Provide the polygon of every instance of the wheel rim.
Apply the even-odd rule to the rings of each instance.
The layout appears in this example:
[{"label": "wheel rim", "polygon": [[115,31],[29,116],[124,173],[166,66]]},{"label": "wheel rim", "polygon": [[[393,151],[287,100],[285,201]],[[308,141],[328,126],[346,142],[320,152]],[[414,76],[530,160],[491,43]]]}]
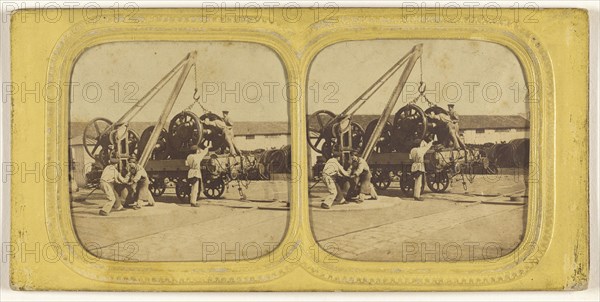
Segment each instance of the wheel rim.
[{"label": "wheel rim", "polygon": [[221,178],[216,178],[218,179],[210,179],[206,181],[205,186],[204,193],[207,197],[212,198],[219,198],[224,192],[225,187],[224,183]]},{"label": "wheel rim", "polygon": [[197,115],[190,111],[184,111],[174,116],[169,125],[169,143],[174,150],[177,150],[183,153],[189,153],[192,146],[197,145],[201,142],[203,134],[203,127]]},{"label": "wheel rim", "polygon": [[[383,130],[377,142],[373,148],[373,153],[391,152],[390,146],[392,134],[392,125],[390,122],[386,122],[384,126]],[[368,124],[363,137],[363,146],[360,151],[364,151],[364,148],[370,139],[373,133],[378,122],[378,119],[374,119]]]},{"label": "wheel rim", "polygon": [[112,126],[112,122],[105,118],[95,118],[87,124],[84,129],[83,136],[83,142],[84,148],[87,154],[91,157],[99,160],[105,165],[107,164],[110,155],[107,149],[109,143],[110,144],[106,130]]},{"label": "wheel rim", "polygon": [[324,143],[329,140],[334,139],[328,129],[331,127],[330,122],[335,119],[335,114],[330,111],[326,110],[319,110],[310,115],[307,121],[308,141],[309,146],[315,151],[322,154],[322,147]]},{"label": "wheel rim", "polygon": [[413,104],[409,104],[399,109],[394,118],[394,139],[398,145],[396,149],[403,151],[408,151],[417,145],[425,136],[427,132],[427,122],[425,114],[421,108]]},{"label": "wheel rim", "polygon": [[444,192],[447,188],[449,184],[449,179],[448,174],[445,170],[440,172],[432,173],[427,176],[427,185],[431,191],[437,193]]},{"label": "wheel rim", "polygon": [[[166,129],[162,129],[156,144],[153,151],[152,150],[151,159],[156,160],[160,160],[169,158],[168,139],[168,133]],[[138,145],[138,151],[137,155],[139,159],[145,148],[154,129],[154,126],[150,126],[143,131],[140,137]]]},{"label": "wheel rim", "polygon": [[372,182],[376,189],[379,190],[385,190],[389,187],[391,183],[391,179],[389,176],[389,172],[380,170],[381,169],[378,169],[374,171],[372,178]]}]

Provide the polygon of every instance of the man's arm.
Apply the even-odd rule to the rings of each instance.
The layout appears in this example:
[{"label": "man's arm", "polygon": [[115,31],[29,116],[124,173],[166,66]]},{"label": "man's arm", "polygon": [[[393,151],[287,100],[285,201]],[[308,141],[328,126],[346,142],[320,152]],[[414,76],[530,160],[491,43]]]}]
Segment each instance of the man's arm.
[{"label": "man's arm", "polygon": [[338,170],[339,171],[337,172],[346,177],[349,177],[350,175],[350,168],[347,172],[340,163],[336,161],[336,166]]}]

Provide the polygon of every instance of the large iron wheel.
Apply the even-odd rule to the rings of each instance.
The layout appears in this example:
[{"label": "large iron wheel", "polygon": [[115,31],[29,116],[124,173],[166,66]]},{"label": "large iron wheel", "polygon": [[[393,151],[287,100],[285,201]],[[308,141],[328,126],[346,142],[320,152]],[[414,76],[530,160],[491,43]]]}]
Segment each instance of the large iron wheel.
[{"label": "large iron wheel", "polygon": [[331,140],[334,139],[331,130],[331,121],[335,119],[335,114],[330,111],[326,110],[319,110],[310,115],[307,121],[307,129],[308,143],[311,148],[315,151],[319,153],[323,153],[323,144],[327,143],[331,144]]},{"label": "large iron wheel", "polygon": [[[378,140],[373,149],[373,153],[381,153],[390,152],[394,149],[391,147],[392,133],[393,128],[391,123],[386,121],[385,125],[381,134]],[[363,151],[371,137],[374,131],[379,119],[373,119],[367,126],[363,138],[363,145],[360,151]]]},{"label": "large iron wheel", "polygon": [[208,178],[204,183],[204,195],[209,198],[214,198],[212,199],[220,198],[223,194],[225,190],[225,184],[222,178],[218,177],[219,178]]},{"label": "large iron wheel", "polygon": [[[166,129],[162,129],[162,130],[157,141],[150,158],[154,160],[158,160],[167,159],[169,155],[168,146],[168,133]],[[143,152],[155,127],[156,126],[150,126],[143,131],[139,141],[138,148],[137,156],[139,160],[139,158]]]},{"label": "large iron wheel", "polygon": [[427,120],[425,114],[421,108],[413,104],[409,104],[399,109],[394,118],[394,140],[397,145],[397,150],[401,152],[409,152],[414,147],[418,146],[421,140],[424,139],[427,132]]},{"label": "large iron wheel", "polygon": [[107,149],[110,144],[109,134],[106,130],[113,125],[111,121],[105,118],[95,118],[88,123],[84,129],[83,136],[83,145],[86,152],[89,156],[98,160],[104,165],[108,164],[110,157],[110,151]]},{"label": "large iron wheel", "polygon": [[182,153],[189,154],[192,146],[197,145],[201,142],[203,134],[203,125],[197,115],[190,111],[186,110],[174,116],[169,125],[169,135],[170,133],[169,143],[172,149]]},{"label": "large iron wheel", "polygon": [[439,171],[441,172],[437,172],[429,173],[426,178],[427,185],[430,190],[435,193],[440,193],[445,191],[448,187],[450,182],[450,178],[448,172],[446,171]]},{"label": "large iron wheel", "polygon": [[372,176],[371,181],[374,186],[378,191],[382,191],[387,189],[390,185],[392,180],[390,176],[390,172],[385,170],[379,169],[375,169],[373,172]]}]

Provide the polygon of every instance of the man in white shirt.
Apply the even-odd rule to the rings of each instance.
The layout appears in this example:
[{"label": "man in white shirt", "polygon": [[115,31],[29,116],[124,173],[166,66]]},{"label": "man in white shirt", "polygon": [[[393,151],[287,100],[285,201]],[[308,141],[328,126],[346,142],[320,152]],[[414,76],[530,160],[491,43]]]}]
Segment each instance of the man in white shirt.
[{"label": "man in white shirt", "polygon": [[108,216],[110,212],[113,208],[117,211],[123,210],[122,200],[126,197],[120,196],[115,188],[115,185],[123,185],[127,184],[127,178],[122,176],[118,170],[118,160],[114,159],[110,159],[110,163],[104,169],[101,175],[99,185],[101,190],[103,191],[108,202],[106,202],[102,208],[99,213],[102,216]]},{"label": "man in white shirt", "polygon": [[130,176],[131,189],[134,197],[136,198],[136,202],[134,204],[134,209],[139,209],[143,206],[143,202],[146,201],[148,206],[154,206],[155,201],[149,189],[150,182],[146,171],[141,165],[137,164],[137,161],[134,157],[129,160],[128,168]]},{"label": "man in white shirt", "polygon": [[195,207],[199,207],[200,205],[198,198],[199,198],[199,190],[201,193],[202,187],[202,180],[201,163],[203,159],[208,153],[208,148],[197,146],[192,146],[193,153],[187,156],[185,163],[188,168],[189,166],[188,174],[187,178],[192,187],[190,197],[190,202],[191,206]]},{"label": "man in white shirt", "polygon": [[356,168],[354,170],[351,175],[355,180],[355,184],[358,185],[358,198],[357,202],[360,203],[364,201],[363,195],[369,194],[372,200],[377,200],[378,197],[374,187],[371,181],[372,175],[370,169],[366,160],[359,156],[358,151],[352,151],[352,156],[353,164]]},{"label": "man in white shirt", "polygon": [[[339,152],[334,152],[333,157],[327,160],[323,169],[322,173],[322,177],[323,181],[327,187],[329,194],[324,200],[321,205],[321,208],[328,209],[332,206],[334,202],[341,193],[341,188],[337,181],[341,177],[350,177],[350,168],[347,172],[339,162],[341,155]],[[342,204],[347,203],[342,196],[340,203]]]},{"label": "man in white shirt", "polygon": [[430,137],[427,137],[421,141],[420,146],[412,149],[409,154],[409,159],[412,160],[411,171],[415,179],[414,188],[414,199],[418,201],[424,201],[424,198],[421,197],[421,192],[423,183],[424,175],[426,171],[425,168],[424,157],[428,150],[432,147],[433,141]]}]

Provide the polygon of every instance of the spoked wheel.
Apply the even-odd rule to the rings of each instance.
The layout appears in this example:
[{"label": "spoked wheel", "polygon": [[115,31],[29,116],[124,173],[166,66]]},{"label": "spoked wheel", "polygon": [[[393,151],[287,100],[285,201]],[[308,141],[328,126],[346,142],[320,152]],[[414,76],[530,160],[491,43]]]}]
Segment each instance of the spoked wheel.
[{"label": "spoked wheel", "polygon": [[389,187],[391,183],[391,179],[389,171],[384,170],[380,169],[375,169],[372,176],[371,181],[376,189],[379,191],[381,191],[385,190]]},{"label": "spoked wheel", "polygon": [[219,178],[208,178],[204,183],[204,195],[209,198],[220,198],[223,194],[225,190],[225,184],[222,178],[218,177]]},{"label": "spoked wheel", "polygon": [[427,120],[425,114],[421,108],[413,104],[409,104],[399,109],[394,118],[394,140],[399,144],[396,149],[402,152],[407,152],[414,147],[418,145],[425,136],[427,132]]},{"label": "spoked wheel", "polygon": [[[150,158],[154,160],[158,160],[167,159],[169,155],[168,148],[168,134],[167,130],[163,129],[162,130],[156,143],[154,149],[151,154]],[[138,148],[138,154],[137,152],[138,160],[141,155],[146,147],[147,144],[154,129],[154,126],[150,126],[143,131],[139,141]]]},{"label": "spoked wheel", "polygon": [[[386,122],[382,132],[378,140],[373,149],[373,153],[378,153],[391,152],[393,148],[391,147],[392,133],[393,128],[391,122]],[[363,145],[360,151],[363,151],[371,137],[373,133],[378,122],[378,119],[374,119],[368,124],[363,137]]]},{"label": "spoked wheel", "polygon": [[[406,172],[400,174],[400,186],[401,190],[405,196],[409,196],[413,195],[412,192],[414,191],[415,179],[412,173],[406,173]],[[421,193],[423,193],[425,188],[425,179],[422,179]]]},{"label": "spoked wheel", "polygon": [[450,181],[449,175],[447,171],[439,171],[441,172],[437,172],[429,173],[426,178],[428,188],[433,192],[435,193],[439,193],[443,192],[448,188]]},{"label": "spoked wheel", "polygon": [[[185,203],[189,202],[189,198],[191,193],[191,184],[189,183],[187,178],[179,178],[176,183],[176,194],[178,198],[180,201]],[[198,193],[198,197],[199,197],[201,193],[199,189]]]},{"label": "spoked wheel", "polygon": [[108,147],[110,144],[109,134],[106,130],[112,125],[111,121],[105,118],[95,118],[86,125],[83,134],[83,145],[86,152],[89,156],[98,160],[104,165],[107,165],[110,158],[110,151]]},{"label": "spoked wheel", "polygon": [[149,182],[150,180],[149,188],[152,195],[152,196],[157,197],[163,195],[166,189],[165,178],[161,177],[154,177],[150,176]]},{"label": "spoked wheel", "polygon": [[203,125],[197,115],[190,111],[184,111],[174,116],[169,125],[169,129],[168,130],[170,135],[169,142],[170,146],[173,150],[177,150],[181,153],[187,154],[191,151],[191,147],[200,143],[203,135]]},{"label": "spoked wheel", "polygon": [[311,148],[315,151],[319,153],[323,153],[323,144],[332,144],[330,140],[334,139],[331,131],[331,127],[330,122],[335,118],[335,114],[330,111],[326,110],[319,110],[310,115],[307,121],[307,129],[308,143]]}]

